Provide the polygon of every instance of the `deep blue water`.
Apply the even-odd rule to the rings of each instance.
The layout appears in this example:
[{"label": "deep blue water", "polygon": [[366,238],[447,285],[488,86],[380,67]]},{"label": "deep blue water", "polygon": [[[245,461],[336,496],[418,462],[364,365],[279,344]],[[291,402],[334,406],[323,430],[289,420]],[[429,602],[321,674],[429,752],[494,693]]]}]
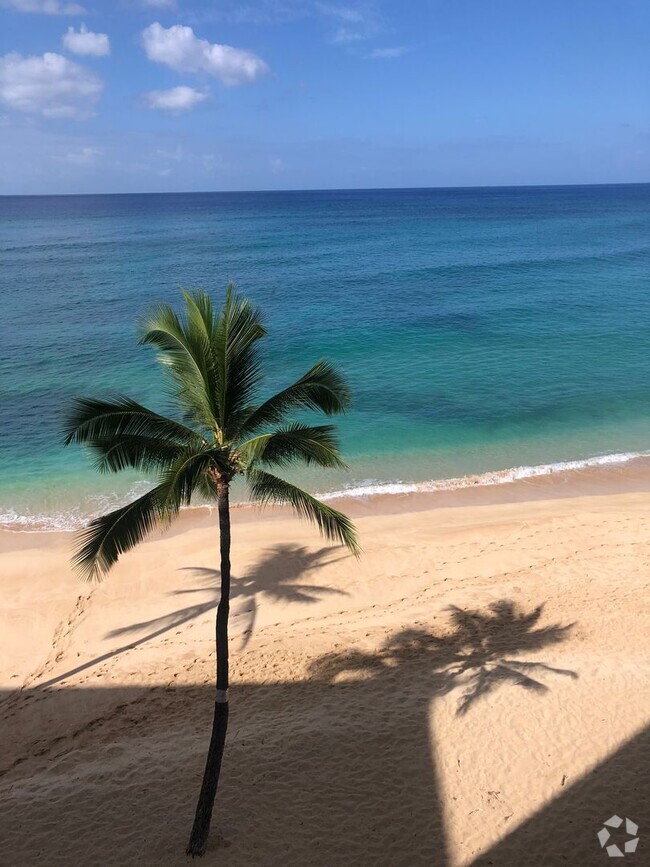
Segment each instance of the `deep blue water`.
[{"label": "deep blue water", "polygon": [[286,384],[322,355],[338,361],[354,390],[354,410],[340,422],[350,473],[326,477],[303,476],[303,482],[320,491],[391,482],[417,482],[511,467],[583,459],[611,453],[643,452],[650,448],[650,184],[626,186],[184,194],[0,198],[0,262],[2,267],[0,512],[6,522],[43,515],[69,520],[103,509],[131,491],[138,478],[96,476],[82,452],[61,448],[61,413],[72,395],[120,391],[161,409],[161,378],[151,351],[137,346],[134,323],[154,300],[179,301],[178,287],[203,286],[219,297],[229,279],[265,309],[270,333],[267,343],[269,389]]}]

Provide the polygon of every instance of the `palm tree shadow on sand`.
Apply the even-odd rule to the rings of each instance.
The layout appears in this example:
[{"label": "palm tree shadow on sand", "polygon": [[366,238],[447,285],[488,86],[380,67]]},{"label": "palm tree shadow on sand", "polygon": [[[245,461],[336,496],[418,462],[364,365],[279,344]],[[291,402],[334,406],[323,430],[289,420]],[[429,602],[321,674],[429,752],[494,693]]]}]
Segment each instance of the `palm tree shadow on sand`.
[{"label": "palm tree shadow on sand", "polygon": [[[349,556],[329,547],[313,550],[296,544],[288,543],[274,546],[254,567],[241,577],[232,576],[231,599],[243,601],[233,613],[233,618],[248,614],[248,624],[242,632],[241,650],[248,644],[255,628],[260,602],[272,602],[310,604],[318,602],[323,596],[330,595],[346,596],[345,591],[323,585],[305,583],[300,580],[304,575]],[[206,586],[214,591],[215,597],[212,603],[213,608],[218,602],[218,585],[220,574],[218,570],[202,567],[185,567],[185,570],[204,580]],[[205,587],[176,591],[175,595],[204,592]]]},{"label": "palm tree shadow on sand", "polygon": [[[313,550],[294,544],[282,544],[270,548],[251,570],[240,578],[232,576],[231,599],[244,599],[244,610],[234,612],[235,616],[245,613],[249,614],[249,622],[243,631],[242,648],[248,643],[253,632],[260,600],[294,603],[314,603],[327,594],[346,595],[344,591],[315,584],[307,584],[299,580],[303,575],[348,556],[329,547]],[[187,605],[155,618],[112,630],[105,635],[106,639],[123,638],[146,631],[146,633],[56,676],[37,684],[40,689],[51,687],[111,659],[178,629],[216,609],[219,601],[219,571],[201,567],[185,567],[182,571],[187,571],[201,580],[198,587],[173,591],[169,595],[173,597],[208,592],[210,597],[198,603]]]},{"label": "palm tree shadow on sand", "polygon": [[465,689],[458,706],[457,715],[464,715],[476,701],[507,683],[540,693],[547,692],[548,686],[538,678],[545,674],[560,674],[574,679],[579,677],[574,671],[552,667],[545,663],[511,658],[516,654],[534,652],[564,640],[574,624],[546,626],[535,628],[543,612],[542,604],[527,614],[518,610],[509,599],[489,604],[487,612],[448,607],[454,630],[440,637],[423,629],[406,629],[392,636],[377,653],[355,651],[329,654],[315,662],[310,671],[318,679],[335,680],[338,676],[365,673],[378,676],[412,665],[425,666],[431,675],[435,695],[441,695],[461,686]]}]

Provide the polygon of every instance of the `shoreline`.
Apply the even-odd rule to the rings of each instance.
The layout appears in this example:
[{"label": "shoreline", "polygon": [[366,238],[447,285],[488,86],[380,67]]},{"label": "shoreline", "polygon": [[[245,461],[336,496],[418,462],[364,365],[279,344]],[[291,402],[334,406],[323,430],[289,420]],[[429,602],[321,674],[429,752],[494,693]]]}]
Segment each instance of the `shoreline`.
[{"label": "shoreline", "polygon": [[[423,511],[451,507],[486,506],[519,502],[650,492],[650,453],[621,453],[547,464],[516,467],[453,478],[410,483],[386,482],[315,494],[321,499],[353,517]],[[94,515],[72,527],[50,526],[36,519],[33,524],[16,522],[0,522],[0,540],[7,536],[53,536],[74,534],[92,519]],[[280,506],[260,507],[253,503],[231,503],[233,521],[242,522],[274,520],[292,514],[290,507]],[[187,528],[201,526],[210,521],[214,505],[197,505],[184,508],[173,526]]]}]

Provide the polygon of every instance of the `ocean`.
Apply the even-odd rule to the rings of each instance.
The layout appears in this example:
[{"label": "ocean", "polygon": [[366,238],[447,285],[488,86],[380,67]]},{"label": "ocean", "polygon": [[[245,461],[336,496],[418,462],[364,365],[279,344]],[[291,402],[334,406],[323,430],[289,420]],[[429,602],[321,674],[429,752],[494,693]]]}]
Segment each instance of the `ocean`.
[{"label": "ocean", "polygon": [[61,418],[72,396],[126,393],[156,409],[166,409],[161,375],[151,350],[137,345],[136,320],[158,299],[180,304],[179,288],[204,287],[219,300],[229,280],[265,310],[269,332],[266,348],[269,392],[289,383],[321,356],[337,361],[351,383],[355,406],[339,423],[349,471],[336,473],[299,472],[291,476],[320,494],[390,492],[436,487],[435,481],[478,474],[487,482],[588,464],[621,461],[650,450],[650,184],[609,186],[16,197],[0,197],[0,261],[3,279],[0,354],[0,525],[16,529],[74,527],[144,490],[149,481],[139,475],[99,476],[82,450],[62,447]]}]

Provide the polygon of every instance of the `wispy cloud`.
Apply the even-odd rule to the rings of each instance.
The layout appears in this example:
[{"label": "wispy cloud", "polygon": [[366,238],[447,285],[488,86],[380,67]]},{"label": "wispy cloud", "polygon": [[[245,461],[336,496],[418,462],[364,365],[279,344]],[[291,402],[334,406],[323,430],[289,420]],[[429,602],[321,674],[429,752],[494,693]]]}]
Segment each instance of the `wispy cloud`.
[{"label": "wispy cloud", "polygon": [[168,66],[176,71],[184,73],[202,73],[218,78],[224,85],[233,86],[252,83],[268,72],[268,67],[265,61],[250,51],[221,44],[213,44],[196,36],[191,27],[180,25],[165,28],[156,21],[142,32],[144,49],[149,59]]},{"label": "wispy cloud", "polygon": [[279,24],[310,17],[314,12],[312,0],[249,0],[245,3],[240,0],[221,0],[218,4],[198,10],[188,11],[187,20],[191,23],[216,22],[225,22],[237,24]]},{"label": "wispy cloud", "polygon": [[102,80],[91,71],[59,54],[49,52],[39,56],[24,57],[15,51],[0,58],[0,100],[10,107],[22,112],[41,115],[47,118],[63,118],[82,119],[92,116],[103,87]]},{"label": "wispy cloud", "polygon": [[53,156],[54,160],[76,166],[93,166],[97,164],[99,158],[103,152],[99,148],[86,146],[76,150],[71,151],[62,155]]},{"label": "wispy cloud", "polygon": [[183,147],[179,144],[172,150],[160,148],[156,149],[155,153],[155,157],[160,160],[178,162],[182,162],[185,155]]},{"label": "wispy cloud", "polygon": [[316,7],[321,13],[341,20],[350,23],[363,23],[365,19],[363,12],[358,8],[351,6],[335,5],[326,3],[316,2]]},{"label": "wispy cloud", "polygon": [[366,55],[366,59],[393,59],[401,57],[408,52],[408,48],[405,46],[395,46],[393,47],[377,48],[373,50]]},{"label": "wispy cloud", "polygon": [[365,2],[344,5],[322,2],[316,2],[314,7],[317,12],[336,23],[336,29],[330,38],[333,43],[342,44],[368,40],[375,36],[379,29],[379,16],[375,3]]},{"label": "wispy cloud", "polygon": [[333,35],[331,41],[336,44],[343,44],[353,42],[366,40],[368,37],[362,31],[347,27],[339,27]]},{"label": "wispy cloud", "polygon": [[188,86],[178,86],[168,90],[156,91],[151,91],[145,95],[145,100],[150,108],[167,112],[171,114],[180,114],[189,111],[204,101],[209,97],[208,93],[200,91]]},{"label": "wispy cloud", "polygon": [[204,22],[225,22],[237,24],[274,25],[305,19],[314,19],[325,22],[330,31],[328,41],[341,43],[365,40],[373,37],[380,30],[381,18],[376,0],[350,0],[346,3],[328,2],[324,0],[221,0],[218,4],[187,12],[187,22],[197,25]]},{"label": "wispy cloud", "polygon": [[72,2],[60,2],[60,0],[0,0],[0,5],[8,8],[12,8],[21,12],[54,15],[78,15],[86,13],[86,9],[79,4]]},{"label": "wispy cloud", "polygon": [[63,44],[64,48],[72,53],[80,55],[105,56],[110,55],[110,42],[107,34],[89,31],[85,24],[82,23],[78,32],[71,25],[63,37]]}]

